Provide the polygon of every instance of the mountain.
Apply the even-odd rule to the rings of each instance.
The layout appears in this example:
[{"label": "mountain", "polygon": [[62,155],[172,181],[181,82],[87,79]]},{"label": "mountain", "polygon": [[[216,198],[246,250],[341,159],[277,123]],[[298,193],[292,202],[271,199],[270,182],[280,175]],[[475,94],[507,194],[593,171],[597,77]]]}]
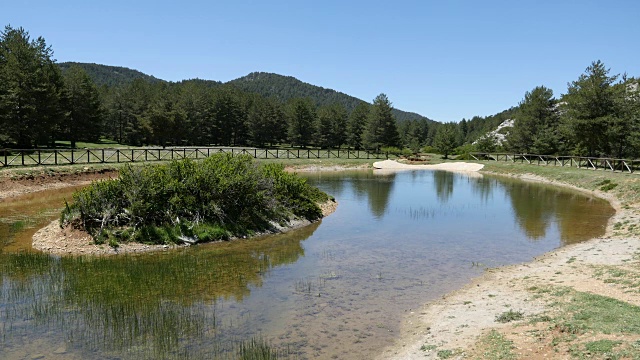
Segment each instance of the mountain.
[{"label": "mountain", "polygon": [[125,84],[131,82],[135,79],[142,79],[152,83],[165,81],[132,69],[124,67],[112,66],[90,63],[66,62],[58,64],[63,73],[71,67],[71,66],[76,65],[84,69],[97,86],[112,86]]},{"label": "mountain", "polygon": [[[257,93],[266,97],[274,97],[284,102],[294,98],[309,97],[319,106],[328,105],[334,103],[341,103],[351,112],[362,100],[344,93],[303,82],[294,77],[262,72],[254,72],[226,83],[246,92]],[[153,83],[165,81],[136,70],[124,67],[112,66],[90,63],[64,62],[58,64],[63,73],[73,65],[77,65],[85,70],[97,86],[113,86],[125,84],[137,79],[142,79]],[[416,113],[393,109],[393,114],[399,122],[410,120],[426,119],[431,122],[435,121]],[[180,83],[187,83],[191,82],[203,84],[209,87],[216,87],[222,85],[222,82],[212,80],[191,79],[180,81]]]},{"label": "mountain", "polygon": [[[293,98],[306,97],[310,98],[319,106],[329,105],[336,102],[343,104],[349,112],[354,109],[362,100],[335,90],[329,89],[303,82],[291,76],[285,76],[271,73],[259,72],[253,72],[243,77],[227,82],[244,91],[248,92],[257,93],[266,97],[274,97],[282,101],[287,101]],[[425,119],[433,121],[419,114],[395,109],[393,111],[394,115],[398,121]]]}]

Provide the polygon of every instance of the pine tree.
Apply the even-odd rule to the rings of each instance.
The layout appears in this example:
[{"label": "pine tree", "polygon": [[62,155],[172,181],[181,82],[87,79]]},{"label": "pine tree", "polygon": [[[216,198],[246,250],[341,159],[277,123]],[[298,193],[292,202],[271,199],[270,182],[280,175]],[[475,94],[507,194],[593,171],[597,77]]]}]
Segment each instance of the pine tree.
[{"label": "pine tree", "polygon": [[336,103],[319,109],[317,115],[317,120],[316,131],[314,139],[316,145],[325,148],[338,148],[345,142],[346,136],[347,112],[344,106]]},{"label": "pine tree", "polygon": [[62,108],[60,102],[62,87],[62,77],[59,69],[52,58],[53,52],[41,36],[32,41],[27,31],[21,28],[15,29],[7,25],[0,35],[0,133],[6,142],[14,142],[18,148],[29,148],[39,143],[53,142],[56,128],[63,117]]},{"label": "pine tree", "polygon": [[64,103],[67,116],[61,124],[61,130],[62,134],[65,138],[70,140],[72,149],[76,147],[76,140],[94,142],[99,141],[102,131],[102,126],[103,114],[98,89],[83,69],[74,64],[64,75]]},{"label": "pine tree", "polygon": [[558,138],[558,114],[555,106],[556,102],[553,96],[553,91],[543,86],[538,86],[530,92],[526,92],[524,99],[519,103],[519,108],[514,117],[515,118],[514,125],[507,137],[507,145],[510,150],[521,153],[551,154],[555,152],[557,148]]},{"label": "pine tree", "polygon": [[451,154],[456,147],[458,146],[457,141],[457,127],[455,123],[448,123],[440,125],[437,129],[434,140],[434,146],[438,152],[442,154],[446,160],[449,154]]},{"label": "pine tree", "polygon": [[284,111],[281,104],[274,99],[257,99],[254,103],[249,113],[248,120],[249,135],[252,143],[256,146],[263,147],[265,144],[274,145],[285,140],[286,136],[286,123]]},{"label": "pine tree", "polygon": [[288,140],[292,145],[305,147],[309,145],[313,142],[313,136],[315,132],[316,113],[315,108],[310,98],[301,99],[300,97],[291,101],[288,107]]},{"label": "pine tree", "polygon": [[613,85],[618,76],[609,76],[609,71],[600,60],[592,63],[580,77],[569,85],[568,92],[563,99],[565,103],[563,121],[571,141],[576,147],[577,152],[586,151],[587,156],[606,155],[611,154],[611,148],[608,139],[607,130],[610,124],[615,121],[616,113],[616,94]]},{"label": "pine tree", "polygon": [[353,148],[358,150],[363,147],[362,139],[362,135],[367,123],[369,112],[370,106],[364,102],[360,102],[352,112],[349,117],[347,127],[347,136],[346,141],[349,146]]},{"label": "pine tree", "polygon": [[400,138],[395,118],[392,113],[392,105],[388,98],[385,94],[380,94],[375,98],[369,115],[368,122],[362,137],[364,146],[369,149],[378,151],[383,147],[400,147]]}]

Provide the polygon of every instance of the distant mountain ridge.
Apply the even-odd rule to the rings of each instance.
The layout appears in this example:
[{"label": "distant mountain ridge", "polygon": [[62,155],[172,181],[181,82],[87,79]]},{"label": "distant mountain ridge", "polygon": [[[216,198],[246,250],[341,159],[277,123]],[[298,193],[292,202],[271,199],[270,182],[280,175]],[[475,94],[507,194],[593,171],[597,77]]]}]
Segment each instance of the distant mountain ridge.
[{"label": "distant mountain ridge", "polygon": [[71,66],[76,65],[84,69],[96,85],[101,86],[105,85],[110,86],[122,85],[131,82],[136,79],[142,79],[153,83],[165,81],[152,76],[145,74],[139,71],[124,67],[103,65],[92,63],[64,62],[58,64],[64,74]]},{"label": "distant mountain ridge", "polygon": [[[274,97],[284,102],[293,98],[308,97],[312,99],[316,105],[321,106],[337,103],[344,105],[349,111],[353,110],[358,104],[365,101],[341,92],[306,83],[294,77],[264,72],[254,72],[226,83],[212,80],[192,79],[185,80],[181,82],[200,82],[213,87],[225,84],[231,85],[245,92],[257,93],[265,97]],[[130,68],[89,63],[64,62],[58,64],[63,72],[69,69],[72,65],[76,65],[84,69],[95,83],[99,86],[113,86],[126,84],[136,79],[141,79],[152,82],[164,82],[166,81]],[[416,113],[393,109],[393,114],[399,122],[410,120],[416,120],[425,119],[431,122],[435,121]]]},{"label": "distant mountain ridge", "polygon": [[[227,83],[235,86],[243,91],[257,93],[266,97],[272,96],[282,101],[287,101],[293,98],[302,97],[309,97],[319,106],[328,105],[334,103],[340,103],[346,107],[349,111],[353,110],[358,104],[365,101],[341,92],[306,83],[294,77],[264,72],[253,72],[245,76],[231,81]],[[394,115],[398,121],[415,120],[424,119],[434,121],[424,116],[415,113],[403,111],[398,109],[393,109]]]}]

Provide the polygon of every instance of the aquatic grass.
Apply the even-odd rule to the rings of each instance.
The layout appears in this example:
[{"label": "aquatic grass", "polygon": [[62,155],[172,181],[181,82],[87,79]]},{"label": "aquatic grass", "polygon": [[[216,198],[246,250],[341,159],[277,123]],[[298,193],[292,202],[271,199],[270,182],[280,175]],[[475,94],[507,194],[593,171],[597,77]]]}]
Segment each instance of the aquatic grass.
[{"label": "aquatic grass", "polygon": [[[299,242],[311,235],[318,225],[315,224],[282,236],[270,236],[251,242],[237,242],[159,254],[127,255],[119,257],[68,257],[58,258],[39,253],[0,254],[0,285],[4,289],[0,294],[0,338],[5,346],[11,346],[24,337],[31,337],[40,334],[60,334],[61,340],[84,351],[120,357],[126,352],[127,357],[144,359],[167,358],[227,358],[236,358],[236,349],[228,337],[236,334],[233,325],[225,324],[218,318],[218,306],[227,299],[240,301],[250,293],[252,287],[261,286],[263,276],[270,268],[294,261],[305,252]],[[230,327],[232,331],[227,336],[223,330]]]}]

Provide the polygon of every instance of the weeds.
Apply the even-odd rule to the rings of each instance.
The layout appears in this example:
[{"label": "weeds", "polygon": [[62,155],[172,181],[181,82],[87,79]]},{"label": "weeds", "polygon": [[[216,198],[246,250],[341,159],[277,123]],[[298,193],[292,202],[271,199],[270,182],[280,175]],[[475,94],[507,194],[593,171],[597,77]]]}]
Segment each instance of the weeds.
[{"label": "weeds", "polygon": [[523,312],[519,311],[508,310],[508,311],[502,313],[496,316],[495,320],[496,322],[505,323],[516,321],[523,319],[524,315]]},{"label": "weeds", "polygon": [[481,339],[480,343],[485,350],[482,355],[482,359],[500,360],[515,359],[516,357],[512,351],[514,347],[513,342],[507,339],[501,334],[497,330],[493,330]]}]

